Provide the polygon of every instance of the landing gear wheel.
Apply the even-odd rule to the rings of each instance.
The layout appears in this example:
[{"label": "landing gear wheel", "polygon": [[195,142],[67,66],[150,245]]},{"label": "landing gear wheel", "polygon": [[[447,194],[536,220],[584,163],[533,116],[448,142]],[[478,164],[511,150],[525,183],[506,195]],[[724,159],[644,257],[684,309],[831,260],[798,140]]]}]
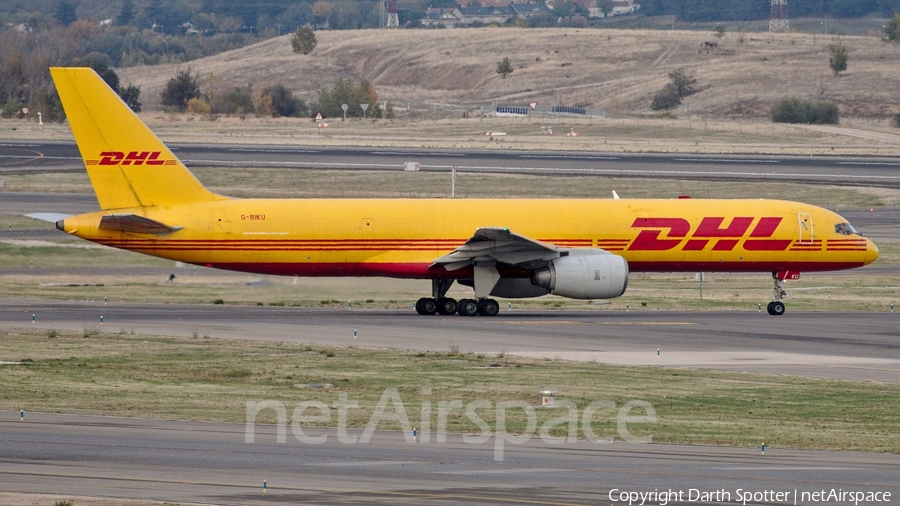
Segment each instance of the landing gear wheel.
[{"label": "landing gear wheel", "polygon": [[437,301],[437,312],[441,315],[451,315],[456,313],[458,308],[457,301],[451,298],[442,298]]},{"label": "landing gear wheel", "polygon": [[458,304],[458,314],[462,316],[474,316],[478,314],[479,310],[479,305],[476,300],[470,299],[461,299]]},{"label": "landing gear wheel", "polygon": [[783,315],[786,309],[784,304],[780,301],[774,301],[769,303],[767,307],[767,311],[770,315],[777,316]]},{"label": "landing gear wheel", "polygon": [[418,314],[423,315],[433,315],[437,313],[438,307],[437,302],[432,298],[420,298],[416,303],[416,310]]},{"label": "landing gear wheel", "polygon": [[496,316],[499,312],[499,305],[497,301],[493,299],[482,299],[478,305],[478,314],[485,316]]}]

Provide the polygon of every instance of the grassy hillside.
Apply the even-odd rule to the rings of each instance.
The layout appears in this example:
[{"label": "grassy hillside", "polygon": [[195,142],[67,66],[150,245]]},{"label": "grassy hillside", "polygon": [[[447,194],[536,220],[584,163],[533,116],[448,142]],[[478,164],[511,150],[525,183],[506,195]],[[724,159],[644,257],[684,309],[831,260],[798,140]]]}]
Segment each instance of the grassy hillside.
[{"label": "grassy hillside", "polygon": [[[828,46],[833,40],[831,36],[808,34],[728,33],[719,40],[710,32],[632,30],[483,28],[442,30],[371,30],[318,32],[319,44],[309,56],[292,54],[288,35],[192,62],[189,67],[203,76],[215,73],[233,85],[281,83],[308,99],[314,97],[316,88],[342,77],[371,80],[383,100],[431,109],[437,103],[489,105],[495,98],[501,105],[524,105],[531,101],[547,104],[557,97],[561,104],[605,109],[616,116],[650,112],[651,97],[667,83],[667,73],[680,66],[697,74],[699,93],[688,98],[693,115],[716,118],[765,118],[773,101],[789,93],[808,99],[831,99],[839,104],[842,116],[886,120],[900,111],[900,73],[900,44],[886,43],[875,37],[845,37],[841,39],[850,51],[849,71],[836,78],[828,67]],[[121,69],[122,82],[133,82],[143,88],[142,100],[150,107],[159,107],[159,91],[182,64]],[[505,56],[510,58],[516,70],[504,80],[495,72],[497,63]]]}]

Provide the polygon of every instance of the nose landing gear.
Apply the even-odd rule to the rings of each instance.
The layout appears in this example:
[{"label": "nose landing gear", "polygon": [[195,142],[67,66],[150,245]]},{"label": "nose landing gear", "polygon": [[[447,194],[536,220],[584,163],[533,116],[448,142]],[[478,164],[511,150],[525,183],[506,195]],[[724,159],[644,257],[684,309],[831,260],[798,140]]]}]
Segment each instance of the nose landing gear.
[{"label": "nose landing gear", "polygon": [[773,272],[772,274],[774,285],[773,301],[767,305],[767,311],[769,315],[778,316],[783,315],[786,309],[785,305],[782,301],[782,299],[787,298],[788,294],[785,290],[785,279],[791,276],[791,279],[795,279],[799,278],[799,273],[781,272]]}]

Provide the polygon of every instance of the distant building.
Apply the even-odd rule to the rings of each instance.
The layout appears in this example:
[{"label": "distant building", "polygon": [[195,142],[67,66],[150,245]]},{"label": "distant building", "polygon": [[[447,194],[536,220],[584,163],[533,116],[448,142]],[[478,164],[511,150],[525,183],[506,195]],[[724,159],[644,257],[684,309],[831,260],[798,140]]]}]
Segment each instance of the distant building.
[{"label": "distant building", "polygon": [[422,26],[433,26],[454,27],[460,25],[463,16],[459,8],[429,8],[426,13],[426,17],[421,20]]},{"label": "distant building", "polygon": [[541,2],[524,2],[522,3],[514,3],[510,6],[517,12],[517,17],[524,18],[528,18],[534,15],[543,13],[550,12],[551,8],[545,3]]},{"label": "distant building", "polygon": [[509,19],[517,17],[517,13],[510,5],[503,7],[467,7],[459,9],[462,15],[461,24],[468,25],[475,23],[488,24],[494,23],[503,24]]},{"label": "distant building", "polygon": [[640,5],[634,2],[634,0],[613,0],[613,10],[604,16],[603,12],[595,6],[588,8],[591,18],[596,18],[611,17],[615,16],[633,14],[640,9]]}]

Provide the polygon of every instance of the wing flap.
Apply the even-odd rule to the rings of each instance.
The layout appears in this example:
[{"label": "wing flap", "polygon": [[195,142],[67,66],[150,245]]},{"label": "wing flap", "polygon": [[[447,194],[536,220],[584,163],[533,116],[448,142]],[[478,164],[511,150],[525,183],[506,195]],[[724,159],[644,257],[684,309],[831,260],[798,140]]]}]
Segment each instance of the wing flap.
[{"label": "wing flap", "polygon": [[135,233],[161,235],[169,234],[182,229],[183,227],[172,226],[144,217],[132,214],[113,214],[102,217],[99,225],[99,229]]}]

